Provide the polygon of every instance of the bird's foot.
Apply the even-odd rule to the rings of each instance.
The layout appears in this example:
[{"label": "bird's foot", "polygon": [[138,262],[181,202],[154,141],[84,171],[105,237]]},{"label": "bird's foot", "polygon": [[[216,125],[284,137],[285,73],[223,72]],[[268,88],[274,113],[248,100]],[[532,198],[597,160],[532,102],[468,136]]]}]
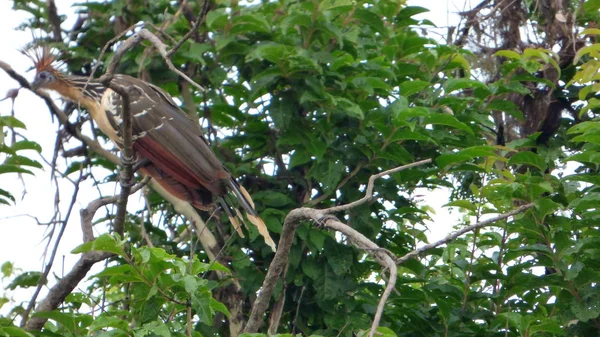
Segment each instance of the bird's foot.
[{"label": "bird's foot", "polygon": [[132,167],[132,171],[135,172],[151,163],[150,162],[147,158],[143,158],[135,162],[135,163]]},{"label": "bird's foot", "polygon": [[126,155],[121,154],[120,161],[121,161],[121,165],[125,167],[126,166],[133,166],[137,161],[135,157],[135,156],[130,157],[124,156]]},{"label": "bird's foot", "polygon": [[136,161],[135,157],[128,157],[122,154],[121,155],[121,164],[123,168],[127,168],[128,166],[132,168],[128,173],[126,169],[121,169],[119,176],[120,183],[122,187],[131,187],[135,184],[135,180],[133,176],[134,171],[133,168]]},{"label": "bird's foot", "polygon": [[324,229],[326,228],[326,225],[327,221],[331,220],[340,221],[334,215],[328,214],[323,214],[317,219],[315,219],[315,223],[317,228]]},{"label": "bird's foot", "polygon": [[123,171],[121,171],[119,175],[119,177],[120,185],[123,187],[132,187],[134,186],[136,182],[134,176],[133,178],[133,173],[132,175],[128,177],[126,173]]}]

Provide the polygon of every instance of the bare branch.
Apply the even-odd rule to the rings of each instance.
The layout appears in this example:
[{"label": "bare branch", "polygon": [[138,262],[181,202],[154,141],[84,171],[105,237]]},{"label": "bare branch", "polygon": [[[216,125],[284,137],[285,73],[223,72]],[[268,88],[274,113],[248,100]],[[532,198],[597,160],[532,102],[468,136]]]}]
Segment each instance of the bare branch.
[{"label": "bare branch", "polygon": [[523,212],[535,206],[532,203],[521,206],[516,209],[511,211],[486,220],[484,220],[454,232],[448,235],[444,238],[433,243],[426,245],[408,253],[400,258],[396,259],[396,263],[399,264],[403,263],[412,258],[417,256],[426,251],[431,249],[442,245],[452,241],[464,234],[477,229],[491,225],[499,221],[510,217]]},{"label": "bare branch", "polygon": [[60,18],[58,14],[57,8],[54,0],[47,0],[48,16],[48,20],[52,28],[53,40],[56,42],[61,42],[62,40],[61,22]]},{"label": "bare branch", "polygon": [[199,89],[202,93],[206,90],[190,78],[180,70],[175,67],[170,59],[167,51],[167,47],[156,35],[144,28],[139,31],[128,38],[115,53],[105,75],[103,75],[99,80],[103,82],[109,79],[111,79],[121,59],[127,51],[134,47],[143,40],[149,41],[157,50],[161,55],[167,64],[170,70],[171,70]]},{"label": "bare branch", "polygon": [[329,218],[325,223],[325,227],[338,231],[346,235],[355,246],[360,249],[365,249],[380,265],[389,270],[390,275],[389,276],[386,287],[379,301],[378,306],[369,333],[369,337],[374,337],[375,334],[380,322],[386,302],[395,286],[397,275],[397,267],[393,259],[394,255],[387,254],[387,250],[380,250],[380,247],[359,232],[347,225],[340,222],[336,219]]},{"label": "bare branch", "polygon": [[120,174],[121,191],[114,223],[114,228],[117,233],[122,236],[123,234],[127,203],[131,190],[133,178],[133,172],[132,167],[135,161],[135,156],[133,151],[132,128],[132,118],[130,110],[130,105],[129,88],[123,87],[111,82],[112,77],[105,84],[120,95],[123,103],[121,132],[122,136],[121,162],[122,168]]},{"label": "bare branch", "polygon": [[27,327],[29,316],[35,305],[38,296],[43,286],[47,282],[47,278],[52,268],[58,249],[60,243],[64,233],[74,206],[76,204],[76,200],[79,190],[79,183],[82,181],[83,171],[80,171],[80,176],[76,183],[69,206],[61,227],[59,231],[52,251],[43,273],[39,280],[35,291],[27,307],[22,315],[21,327]]},{"label": "bare branch", "polygon": [[[204,0],[201,11],[199,15],[196,19],[192,27],[184,36],[181,40],[166,53],[166,57],[170,58],[192,35],[196,33],[199,27],[203,22],[205,18],[208,11],[210,0]],[[181,5],[182,8],[187,5],[185,1]]]},{"label": "bare branch", "polygon": [[364,197],[360,199],[345,205],[336,206],[327,209],[319,210],[323,214],[329,214],[350,209],[358,206],[372,199],[373,195],[374,183],[375,180],[387,175],[389,175],[403,170],[408,169],[427,164],[432,162],[432,159],[427,159],[401,166],[373,175],[370,177],[367,185],[366,192]]},{"label": "bare branch", "polygon": [[268,270],[260,292],[254,304],[244,332],[256,333],[263,323],[263,318],[277,282],[282,272],[287,266],[289,253],[295,232],[302,220],[312,220],[325,228],[329,228],[344,234],[354,246],[369,253],[377,263],[389,271],[386,287],[380,299],[369,333],[369,337],[373,337],[379,325],[386,302],[395,287],[397,276],[397,264],[405,261],[428,249],[447,243],[468,232],[491,224],[497,221],[502,220],[531,208],[533,204],[524,205],[515,210],[491,219],[467,227],[448,236],[444,239],[430,245],[425,246],[398,259],[389,250],[383,249],[359,232],[329,214],[335,212],[345,210],[358,206],[371,199],[373,195],[374,181],[379,178],[406,169],[432,162],[429,160],[424,160],[378,173],[370,177],[364,197],[354,202],[344,205],[321,210],[308,208],[300,208],[292,210],[286,217],[277,251]]}]

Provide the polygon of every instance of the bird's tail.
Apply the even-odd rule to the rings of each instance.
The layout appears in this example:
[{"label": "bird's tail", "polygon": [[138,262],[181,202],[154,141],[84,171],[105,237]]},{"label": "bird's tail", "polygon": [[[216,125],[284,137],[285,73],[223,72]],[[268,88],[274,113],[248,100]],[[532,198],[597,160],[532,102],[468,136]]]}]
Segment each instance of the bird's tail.
[{"label": "bird's tail", "polygon": [[[260,235],[264,238],[266,244],[275,252],[276,250],[276,245],[271,237],[265,224],[256,211],[251,197],[244,187],[232,178],[228,180],[229,189],[233,192],[241,207],[244,209],[246,217],[258,230]],[[243,233],[240,226],[244,222],[244,218],[238,209],[231,207],[223,197],[221,197],[220,202],[230,221],[240,236],[244,237]]]}]

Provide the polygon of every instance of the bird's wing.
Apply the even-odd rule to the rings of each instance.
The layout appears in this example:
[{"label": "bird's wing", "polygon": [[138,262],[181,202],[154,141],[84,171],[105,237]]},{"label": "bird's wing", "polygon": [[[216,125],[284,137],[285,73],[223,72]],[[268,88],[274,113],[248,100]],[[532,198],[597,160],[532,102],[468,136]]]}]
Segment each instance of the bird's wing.
[{"label": "bird's wing", "polygon": [[[169,96],[160,89],[150,84],[135,78],[123,75],[115,75],[114,82],[128,89],[134,139],[134,149],[142,156],[148,159],[155,166],[186,186],[190,188],[203,188],[218,196],[226,194],[226,184],[230,176],[210,147],[200,130],[191,119],[180,110]],[[122,114],[122,100],[119,94],[108,89],[103,100],[105,110],[114,116],[119,125]]]},{"label": "bird's wing", "polygon": [[[230,189],[246,213],[248,220],[256,226],[268,245],[275,251],[276,247],[264,223],[255,210],[252,199],[245,189],[235,181],[223,166],[214,153],[198,127],[176,104],[169,95],[160,88],[135,78],[123,75],[115,75],[114,79],[116,83],[128,89],[134,139],[134,150],[147,159],[159,170],[170,176],[163,182],[174,181],[181,185],[171,186],[174,191],[182,191],[189,194],[189,190],[199,189],[204,197],[207,191],[220,198],[232,223],[240,234],[239,223],[223,197]],[[121,124],[122,106],[121,96],[111,90],[107,90],[103,98],[103,105],[108,114],[113,115],[116,123]],[[204,204],[208,201],[203,199]]]}]

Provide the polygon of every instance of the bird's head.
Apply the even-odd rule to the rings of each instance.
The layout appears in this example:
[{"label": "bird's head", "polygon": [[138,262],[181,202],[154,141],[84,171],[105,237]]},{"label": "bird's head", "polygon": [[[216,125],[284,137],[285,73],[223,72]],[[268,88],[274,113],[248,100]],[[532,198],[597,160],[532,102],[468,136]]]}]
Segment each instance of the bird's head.
[{"label": "bird's head", "polygon": [[46,89],[58,91],[60,92],[60,87],[65,81],[64,75],[59,71],[57,69],[55,65],[57,60],[57,54],[52,51],[49,47],[38,47],[22,52],[32,60],[36,73],[34,80],[32,83],[32,89]]}]

